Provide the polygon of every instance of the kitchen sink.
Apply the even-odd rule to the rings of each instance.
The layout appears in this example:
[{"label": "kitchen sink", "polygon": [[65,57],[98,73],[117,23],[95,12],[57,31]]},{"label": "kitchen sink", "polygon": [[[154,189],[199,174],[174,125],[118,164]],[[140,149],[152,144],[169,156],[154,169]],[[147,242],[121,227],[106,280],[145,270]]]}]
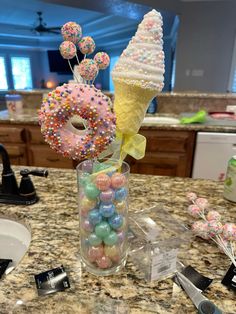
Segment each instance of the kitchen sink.
[{"label": "kitchen sink", "polygon": [[9,265],[5,273],[7,274],[11,272],[19,263],[27,251],[30,245],[31,239],[31,234],[28,228],[24,225],[17,221],[6,218],[0,218],[0,259],[11,259],[13,262],[9,264]]},{"label": "kitchen sink", "polygon": [[180,120],[176,118],[172,117],[158,116],[156,116],[152,117],[148,116],[144,118],[143,123],[143,124],[147,123],[160,124],[179,124],[180,122]]}]

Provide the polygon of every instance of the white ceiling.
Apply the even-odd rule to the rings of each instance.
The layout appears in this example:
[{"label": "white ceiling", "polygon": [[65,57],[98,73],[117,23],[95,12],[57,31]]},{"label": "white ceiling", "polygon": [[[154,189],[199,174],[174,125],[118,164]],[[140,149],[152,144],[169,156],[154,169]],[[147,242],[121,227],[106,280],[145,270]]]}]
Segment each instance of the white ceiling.
[{"label": "white ceiling", "polygon": [[[48,27],[58,27],[69,21],[76,21],[82,26],[84,35],[88,35],[93,36],[98,47],[106,48],[107,47],[126,46],[129,40],[133,35],[141,18],[150,8],[139,4],[135,4],[120,0],[107,0],[103,1],[99,0],[74,1],[68,0],[64,1],[44,0],[0,0],[0,47],[18,46],[40,48],[46,49],[56,47],[61,40],[61,36],[47,33],[40,36],[32,32],[32,28],[38,24],[36,11],[42,11],[44,21]],[[164,32],[167,36],[171,31],[175,15],[164,12],[165,26]],[[73,6],[76,4],[80,3],[80,8]]]}]

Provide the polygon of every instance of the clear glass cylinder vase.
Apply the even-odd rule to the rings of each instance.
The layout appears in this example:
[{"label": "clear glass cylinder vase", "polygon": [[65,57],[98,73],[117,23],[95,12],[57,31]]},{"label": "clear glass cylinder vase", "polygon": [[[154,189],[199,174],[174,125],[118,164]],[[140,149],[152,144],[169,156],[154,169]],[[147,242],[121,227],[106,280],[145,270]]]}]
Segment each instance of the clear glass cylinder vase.
[{"label": "clear glass cylinder vase", "polygon": [[125,265],[127,256],[128,244],[128,207],[129,189],[128,191],[130,169],[128,164],[123,161],[121,165],[115,160],[109,159],[103,162],[88,160],[81,162],[77,167],[77,173],[79,197],[78,199],[80,227],[80,252],[82,263],[90,273],[97,275],[109,275],[117,272]]}]

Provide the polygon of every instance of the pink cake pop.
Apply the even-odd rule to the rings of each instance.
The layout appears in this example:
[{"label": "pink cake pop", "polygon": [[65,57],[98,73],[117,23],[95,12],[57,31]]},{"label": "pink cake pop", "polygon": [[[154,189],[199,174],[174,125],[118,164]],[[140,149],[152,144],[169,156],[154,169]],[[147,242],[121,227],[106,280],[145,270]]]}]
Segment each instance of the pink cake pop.
[{"label": "pink cake pop", "polygon": [[98,68],[103,70],[107,68],[109,66],[110,62],[110,58],[108,54],[104,52],[98,52],[94,57],[94,61],[97,63],[98,67]]},{"label": "pink cake pop", "polygon": [[202,211],[203,210],[196,205],[192,204],[193,205],[189,205],[188,208],[188,212],[194,217],[198,217],[199,215]]},{"label": "pink cake pop", "polygon": [[218,235],[222,233],[222,227],[223,227],[221,223],[217,221],[212,220],[207,223],[207,225],[208,233],[210,237],[216,237],[214,236]]},{"label": "pink cake pop", "polygon": [[88,36],[84,37],[80,40],[78,44],[80,51],[84,54],[90,54],[94,52],[95,48],[95,43],[92,37]]},{"label": "pink cake pop", "polygon": [[236,224],[232,223],[226,223],[223,227],[223,235],[226,240],[232,241],[236,241]]},{"label": "pink cake pop", "polygon": [[97,65],[94,60],[90,59],[85,59],[79,64],[78,71],[79,69],[79,73],[83,79],[90,81],[95,79],[98,73],[98,69]]},{"label": "pink cake pop", "polygon": [[197,221],[193,223],[192,226],[193,233],[194,233],[199,236],[203,238],[204,239],[209,239],[208,232],[208,223],[203,221]]},{"label": "pink cake pop", "polygon": [[63,37],[64,40],[74,42],[72,43],[77,44],[81,38],[82,36],[82,30],[80,25],[75,22],[67,22],[67,23],[63,25],[61,29],[61,33]]},{"label": "pink cake pop", "polygon": [[206,217],[208,221],[213,221],[211,220],[216,221],[220,221],[221,217],[221,216],[217,211],[213,210],[212,210],[208,212]]},{"label": "pink cake pop", "polygon": [[69,41],[63,41],[60,45],[59,49],[61,54],[64,59],[71,59],[75,57],[76,53],[76,48],[75,44]]}]

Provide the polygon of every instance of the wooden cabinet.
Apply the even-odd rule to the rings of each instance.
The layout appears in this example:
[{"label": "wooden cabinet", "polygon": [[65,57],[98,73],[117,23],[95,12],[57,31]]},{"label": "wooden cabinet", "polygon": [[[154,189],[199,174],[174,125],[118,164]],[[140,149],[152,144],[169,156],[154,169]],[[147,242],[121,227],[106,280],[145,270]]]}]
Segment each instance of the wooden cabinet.
[{"label": "wooden cabinet", "polygon": [[131,172],[136,173],[173,176],[188,177],[191,175],[191,171],[192,165],[195,140],[195,132],[187,131],[175,131],[153,130],[142,128],[139,132],[147,138],[146,154],[144,158],[140,160],[136,160],[131,157],[127,157],[127,162],[130,164]]},{"label": "wooden cabinet", "polygon": [[[143,174],[162,175],[188,177],[191,175],[195,138],[195,131],[153,129],[146,127],[140,129],[140,134],[144,135],[147,139],[147,144],[145,157],[140,160],[136,160],[129,156],[126,159],[131,167],[131,172]],[[77,163],[54,152],[44,140],[38,125],[21,125],[5,124],[0,126],[0,142],[5,146],[8,151],[10,158],[12,164],[44,167],[67,168],[74,168]]]},{"label": "wooden cabinet", "polygon": [[28,150],[29,164],[32,166],[46,167],[65,168],[73,168],[73,161],[58,154],[52,150],[48,144],[46,144],[41,133],[40,128],[39,126],[29,126],[27,130],[28,134]]},{"label": "wooden cabinet", "polygon": [[24,127],[20,126],[0,125],[0,143],[2,143],[7,150],[8,152],[11,164],[18,165],[27,165],[28,163],[28,158],[26,140],[26,131]]}]

